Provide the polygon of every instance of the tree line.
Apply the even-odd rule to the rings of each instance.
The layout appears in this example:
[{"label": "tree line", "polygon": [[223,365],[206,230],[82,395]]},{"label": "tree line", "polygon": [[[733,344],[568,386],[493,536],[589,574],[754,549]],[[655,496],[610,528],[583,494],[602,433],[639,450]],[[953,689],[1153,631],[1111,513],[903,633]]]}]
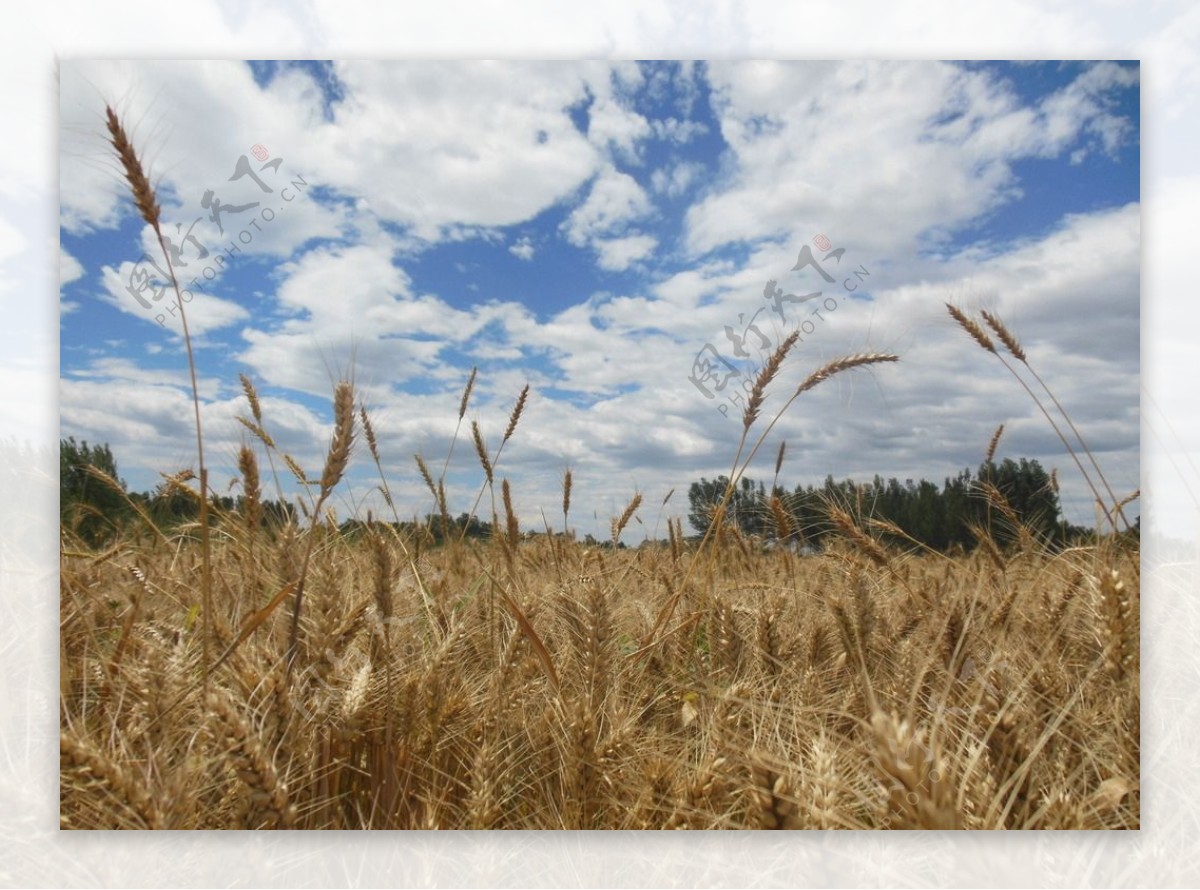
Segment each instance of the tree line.
[{"label": "tree line", "polygon": [[[995,505],[997,492],[1010,512],[1035,536],[1051,546],[1061,546],[1088,538],[1094,531],[1064,521],[1056,484],[1036,460],[1021,459],[982,463],[973,474],[968,468],[939,485],[929,481],[875,477],[869,485],[827,476],[823,484],[785,488],[774,482],[769,491],[763,483],[742,477],[727,505],[724,519],[745,535],[819,547],[832,530],[828,505],[836,505],[861,523],[871,519],[891,524],[909,538],[936,550],[971,549],[977,544],[973,529],[985,529],[998,544],[1010,543],[1016,533],[1010,518]],[[91,546],[101,545],[146,516],[161,529],[171,529],[199,519],[198,493],[178,477],[168,477],[152,492],[130,492],[120,476],[110,446],[78,442],[72,437],[60,440],[60,518],[63,526]],[[487,538],[493,524],[465,513],[444,519],[435,514],[401,523],[400,531],[420,532],[439,544],[447,538]],[[688,490],[689,522],[699,536],[707,531],[728,484],[727,476],[693,482]],[[262,524],[270,529],[298,519],[296,505],[285,500],[262,500]],[[210,501],[216,514],[242,512],[243,496],[213,496]],[[343,530],[354,535],[365,524],[355,518],[342,523]],[[1134,531],[1140,532],[1140,517]]]},{"label": "tree line", "polygon": [[[974,473],[968,468],[941,483],[876,477],[867,485],[848,479],[838,482],[830,474],[821,487],[797,485],[792,491],[773,483],[769,491],[762,483],[743,476],[726,505],[725,520],[745,535],[817,546],[832,532],[828,506],[835,505],[861,523],[876,519],[875,529],[889,523],[904,534],[882,534],[883,538],[911,539],[939,551],[973,548],[978,540],[972,529],[985,529],[999,545],[1009,544],[1017,535],[1014,518],[1038,539],[1051,546],[1060,546],[1086,538],[1094,532],[1063,520],[1057,485],[1037,460],[1024,459],[982,463]],[[699,535],[705,534],[728,485],[728,476],[696,481],[689,487],[689,522]]]},{"label": "tree line", "polygon": [[[198,491],[187,485],[190,473],[168,477],[151,492],[130,491],[119,475],[115,458],[108,444],[94,445],[69,438],[60,440],[60,523],[90,546],[100,546],[147,518],[163,531],[199,521]],[[435,514],[399,523],[398,529],[403,532],[422,534],[438,545],[447,539],[480,539],[491,535],[492,524],[464,512],[457,517],[445,517]],[[288,501],[263,498],[260,503],[263,528],[272,529],[301,518],[296,505]],[[240,495],[210,495],[211,515],[243,514],[244,496]],[[350,537],[361,533],[368,524],[356,518],[340,522],[339,529]]]}]

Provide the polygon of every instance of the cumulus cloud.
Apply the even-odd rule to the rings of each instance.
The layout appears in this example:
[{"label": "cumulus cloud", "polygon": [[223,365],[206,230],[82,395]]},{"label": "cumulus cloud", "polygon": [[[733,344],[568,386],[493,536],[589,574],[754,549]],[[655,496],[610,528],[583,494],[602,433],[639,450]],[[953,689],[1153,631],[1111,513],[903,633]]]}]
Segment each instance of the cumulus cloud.
[{"label": "cumulus cloud", "polygon": [[59,256],[59,278],[60,288],[81,278],[85,273],[82,264],[65,249],[60,249]]},{"label": "cumulus cloud", "polygon": [[596,238],[592,243],[597,252],[597,262],[600,268],[612,271],[622,271],[629,268],[634,263],[648,256],[657,244],[657,239],[647,235],[632,235],[626,237],[606,239]]},{"label": "cumulus cloud", "polygon": [[[651,125],[642,115],[630,109],[620,96],[601,82],[600,95],[596,96],[589,110],[588,139],[601,148],[611,148],[624,159],[634,161],[638,159],[637,145],[654,131]],[[637,79],[628,82],[628,87],[636,87]],[[614,80],[619,76],[614,73]]]},{"label": "cumulus cloud", "polygon": [[1030,105],[1023,104],[1012,87],[989,71],[948,64],[890,62],[789,64],[772,62],[710,64],[714,101],[723,135],[735,159],[725,183],[687,212],[688,245],[699,254],[725,245],[787,235],[798,227],[820,232],[834,219],[873,253],[895,253],[920,249],[922,237],[955,230],[1017,196],[1012,164],[1021,158],[1051,156],[1090,134],[1109,152],[1125,139],[1127,125],[1107,110],[1104,91],[1136,80],[1137,73],[1115,65],[1092,66],[1067,86]]},{"label": "cumulus cloud", "polygon": [[631,223],[648,216],[653,209],[648,195],[633,177],[609,166],[593,182],[586,199],[574,209],[561,227],[569,243],[580,247],[589,246],[596,251],[600,268],[612,271],[624,270],[631,264],[647,255],[658,242],[654,237],[630,230]]},{"label": "cumulus cloud", "polygon": [[629,223],[649,213],[652,208],[648,196],[633,177],[609,166],[593,182],[586,200],[573,211],[564,224],[565,234],[571,243],[582,246],[595,237],[614,233],[621,230]]}]

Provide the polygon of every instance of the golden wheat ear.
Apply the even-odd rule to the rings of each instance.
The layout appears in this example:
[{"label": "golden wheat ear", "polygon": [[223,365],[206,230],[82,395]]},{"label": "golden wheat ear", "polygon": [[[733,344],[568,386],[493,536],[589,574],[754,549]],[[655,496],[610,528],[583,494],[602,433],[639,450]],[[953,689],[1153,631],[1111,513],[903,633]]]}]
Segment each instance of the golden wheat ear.
[{"label": "golden wheat ear", "polygon": [[161,238],[160,228],[161,208],[157,201],[156,193],[151,185],[144,168],[121,121],[111,106],[106,105],[106,124],[110,137],[110,143],[115,151],[120,162],[131,190],[135,205],[144,221],[149,224]]}]

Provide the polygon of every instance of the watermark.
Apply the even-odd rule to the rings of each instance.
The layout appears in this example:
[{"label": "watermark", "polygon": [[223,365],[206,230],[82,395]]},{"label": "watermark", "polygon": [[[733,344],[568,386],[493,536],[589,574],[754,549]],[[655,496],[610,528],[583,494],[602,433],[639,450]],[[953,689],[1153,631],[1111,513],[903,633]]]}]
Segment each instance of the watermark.
[{"label": "watermark", "polygon": [[[818,234],[811,240],[822,255],[819,259],[808,244],[804,245],[791,272],[800,272],[811,267],[826,285],[840,285],[840,290],[827,295],[824,290],[807,293],[787,293],[774,278],[766,282],[761,296],[769,305],[759,307],[746,321],[746,313],[738,313],[738,326],[726,325],[723,330],[733,357],[724,356],[713,342],[706,343],[696,355],[688,380],[728,419],[730,404],[741,412],[759,369],[754,366],[748,344],[760,355],[770,354],[777,347],[756,321],[765,311],[778,317],[778,329],[786,332],[780,337],[780,342],[795,330],[798,334],[798,344],[815,334],[848,295],[853,294],[871,274],[865,265],[842,271],[841,264],[847,249],[835,246],[825,234]],[[790,310],[799,320],[790,323],[784,306],[804,308]],[[839,272],[841,279],[830,273],[829,267]]]},{"label": "watermark", "polygon": [[[228,183],[248,179],[260,190],[257,196],[272,195],[283,203],[275,207],[257,200],[241,204],[225,203],[213,188],[205,190],[198,203],[208,214],[199,216],[184,230],[182,223],[176,223],[174,237],[163,231],[163,245],[181,284],[179,298],[164,305],[157,305],[172,291],[170,274],[146,253],[135,263],[126,283],[126,290],[145,310],[160,310],[154,318],[164,328],[168,318],[174,318],[182,303],[191,303],[195,291],[205,293],[201,281],[214,281],[230,261],[264,231],[263,226],[272,223],[287,204],[291,203],[309,184],[298,174],[276,190],[261,176],[269,170],[272,180],[279,179],[283,157],[271,158],[269,151],[261,144],[255,144],[250,151],[262,165],[255,170],[246,154],[238,157]],[[210,250],[195,233],[196,226],[206,222],[216,227],[219,238],[229,237],[228,245]],[[227,222],[236,222],[244,227],[227,235],[225,227]],[[187,287],[182,287],[182,278],[198,267]],[[229,218],[253,212],[246,222]]]}]

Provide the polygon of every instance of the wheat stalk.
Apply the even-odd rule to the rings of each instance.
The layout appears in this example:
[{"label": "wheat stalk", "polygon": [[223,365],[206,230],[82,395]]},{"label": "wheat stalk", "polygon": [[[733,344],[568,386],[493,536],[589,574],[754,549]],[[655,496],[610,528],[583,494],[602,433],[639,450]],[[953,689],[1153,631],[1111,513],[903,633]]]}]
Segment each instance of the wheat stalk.
[{"label": "wheat stalk", "polygon": [[473,366],[461,397],[458,413],[458,418],[460,422],[464,417],[475,382],[478,368]]},{"label": "wheat stalk", "polygon": [[1018,340],[999,318],[986,310],[982,310],[981,314],[987,324],[995,333],[1008,350],[1017,360],[1027,364],[1026,355]]},{"label": "wheat stalk", "polygon": [[878,774],[888,790],[888,800],[884,826],[905,829],[958,829],[963,826],[955,804],[955,792],[950,784],[945,765],[936,750],[926,744],[924,730],[914,730],[907,722],[878,711],[873,714],[871,724],[875,736],[876,764]]},{"label": "wheat stalk", "polygon": [[985,454],[984,463],[988,464],[992,463],[1001,437],[1004,430],[1004,425],[1003,423],[998,426],[990,440]]},{"label": "wheat stalk", "polygon": [[439,479],[444,481],[451,460],[461,427],[474,386],[478,368],[473,366],[461,396],[455,430],[450,443]]},{"label": "wheat stalk", "polygon": [[571,503],[571,499],[573,478],[571,469],[567,468],[564,472],[562,484],[562,511],[564,524],[563,526],[564,534],[567,534],[567,521]]},{"label": "wheat stalk", "polygon": [[640,506],[643,500],[643,496],[640,492],[635,494],[618,519],[614,518],[611,523],[612,539],[613,545],[616,546],[621,534]]},{"label": "wheat stalk", "polygon": [[479,425],[477,421],[472,421],[472,435],[477,455],[480,463],[484,471],[489,486],[493,485],[493,468],[488,455],[488,451]]},{"label": "wheat stalk", "polygon": [[[1077,453],[1065,436],[1038,396],[1016,370],[997,350],[980,325],[952,304],[946,303],[947,309],[954,320],[983,348],[998,358],[1005,367],[1018,381],[1034,401],[1068,451],[1092,492],[1096,502],[1104,514],[1106,519],[1115,532],[1117,529],[1115,520],[1105,504],[1090,476],[1079,459]],[[1002,328],[1007,339],[1011,339],[1019,352],[1024,357],[1024,352],[1006,328]],[[1050,392],[1051,397],[1062,414],[1070,422],[1069,416],[1064,411]],[[1036,373],[1026,363],[1026,367],[1037,377]]]},{"label": "wheat stalk", "polygon": [[133,813],[145,828],[160,829],[165,827],[161,804],[149,793],[144,783],[133,778],[123,767],[88,743],[63,731],[60,735],[60,761],[64,772],[72,772],[87,782],[98,784],[125,809]]},{"label": "wheat stalk", "polygon": [[253,450],[247,445],[243,445],[239,449],[238,462],[239,470],[242,475],[242,484],[245,501],[244,506],[244,515],[247,526],[252,532],[257,530],[260,526],[262,517],[261,488],[257,459]]},{"label": "wheat stalk", "polygon": [[997,354],[995,346],[978,322],[970,318],[961,310],[950,303],[945,303],[952,318],[977,342],[980,347],[993,354]]},{"label": "wheat stalk", "polygon": [[776,349],[756,377],[749,395],[743,417],[744,429],[748,431],[758,417],[765,395],[766,388],[778,373],[785,358],[798,339],[799,331],[793,331]]},{"label": "wheat stalk", "polygon": [[851,369],[881,363],[899,362],[899,356],[893,354],[873,353],[863,353],[844,357],[830,362],[815,371],[801,383],[796,392],[797,395],[808,391],[824,381],[838,374]]},{"label": "wheat stalk", "polygon": [[502,499],[505,513],[506,525],[506,539],[509,547],[515,554],[520,538],[519,523],[513,509],[509,480],[505,477],[502,481]]},{"label": "wheat stalk", "polygon": [[202,555],[201,595],[203,615],[204,682],[207,687],[212,633],[212,595],[211,546],[208,516],[208,476],[204,453],[199,394],[194,355],[187,318],[175,269],[160,226],[161,211],[155,192],[127,133],[118,116],[111,106],[106,105],[106,122],[111,144],[122,166],[135,203],[143,220],[153,229],[169,273],[178,308],[185,342],[191,380],[199,473],[200,503],[199,519]]},{"label": "wheat stalk", "polygon": [[1102,635],[1104,640],[1103,653],[1106,667],[1117,681],[1123,680],[1133,663],[1136,646],[1131,630],[1133,604],[1126,584],[1116,569],[1100,573],[1099,594]]},{"label": "wheat stalk", "polygon": [[160,221],[161,217],[161,208],[143,165],[124,127],[114,109],[106,105],[106,124],[110,137],[110,143],[115,151],[120,162],[135,203],[141,217],[161,239]]},{"label": "wheat stalk", "polygon": [[1104,486],[1114,507],[1113,514],[1120,516],[1127,529],[1132,528],[1121,510],[1125,502],[1119,502],[1102,471],[1092,452],[1071,418],[1052,391],[1028,361],[1026,354],[1015,336],[999,317],[984,310],[981,313],[985,320],[1016,359],[1022,363],[1038,382],[1066,421],[1073,434],[1088,457],[1091,465]]},{"label": "wheat stalk", "polygon": [[275,767],[263,750],[256,730],[246,722],[224,691],[213,691],[206,697],[206,704],[216,719],[216,736],[223,753],[229,759],[230,765],[247,788],[249,798],[245,818],[245,828],[289,828],[295,822],[296,812],[289,802],[286,786],[279,778]]},{"label": "wheat stalk", "polygon": [[355,437],[354,416],[354,390],[352,382],[342,380],[336,385],[333,402],[334,426],[320,482],[319,494],[312,511],[312,523],[295,589],[287,655],[287,676],[290,681],[299,650],[300,617],[310,561],[316,540],[315,530],[321,518],[321,509],[334,489],[341,480],[347,466]]},{"label": "wheat stalk", "polygon": [[354,420],[354,393],[352,384],[347,381],[340,381],[335,389],[334,404],[334,429],[321,478],[319,503],[324,501],[340,481],[347,467],[355,435]]},{"label": "wheat stalk", "polygon": [[528,396],[530,388],[529,384],[525,384],[521,391],[510,415],[510,418],[503,437],[501,447],[511,438],[523,413]]}]

